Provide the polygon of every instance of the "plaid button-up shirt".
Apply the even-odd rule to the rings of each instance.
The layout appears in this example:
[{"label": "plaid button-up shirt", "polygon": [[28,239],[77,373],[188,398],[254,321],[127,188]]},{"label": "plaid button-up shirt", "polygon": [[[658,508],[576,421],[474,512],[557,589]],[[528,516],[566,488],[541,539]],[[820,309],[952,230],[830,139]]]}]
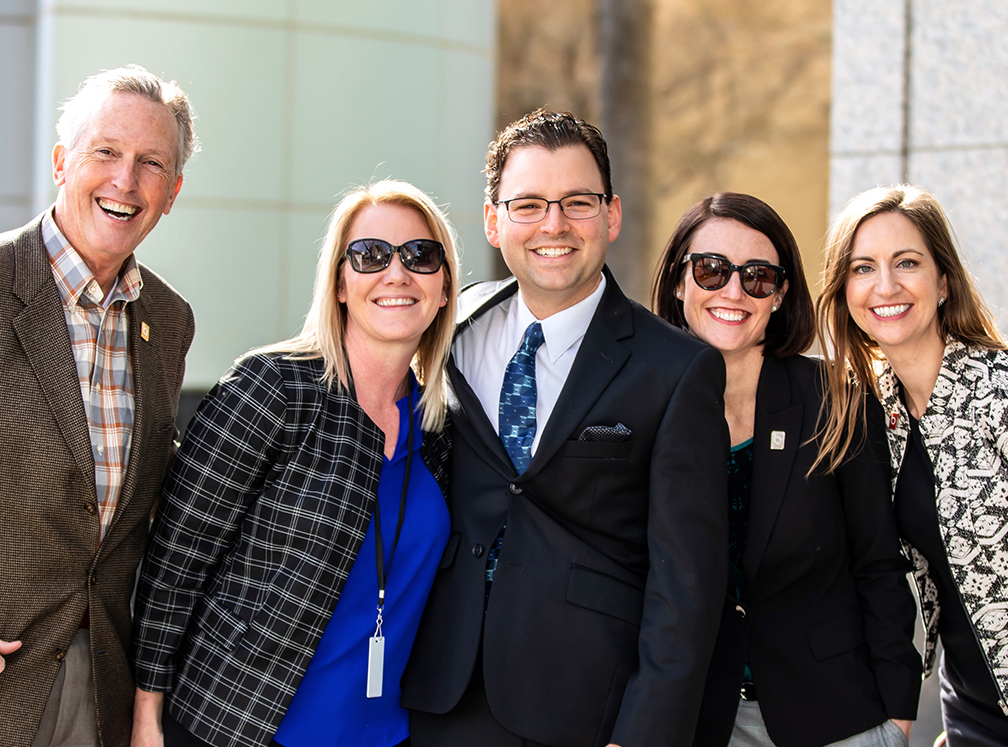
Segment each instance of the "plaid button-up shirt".
[{"label": "plaid button-up shirt", "polygon": [[135,409],[131,359],[128,344],[128,321],[125,304],[138,299],[143,281],[133,255],[126,260],[115,286],[106,299],[92,273],[58,228],[50,209],[42,218],[42,231],[53,274],[62,300],[91,438],[100,521],[100,537],[103,538],[114,516],[128,459]]}]

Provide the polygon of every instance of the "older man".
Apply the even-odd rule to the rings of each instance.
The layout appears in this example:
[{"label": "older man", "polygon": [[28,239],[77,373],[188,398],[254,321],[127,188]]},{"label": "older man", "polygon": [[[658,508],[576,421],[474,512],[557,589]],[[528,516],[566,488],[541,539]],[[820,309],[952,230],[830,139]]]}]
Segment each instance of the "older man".
[{"label": "older man", "polygon": [[126,655],[134,574],[146,542],[149,521],[176,436],[174,423],[185,358],[195,330],[192,309],[169,285],[134,259],[134,250],[170,209],[181,188],[183,165],[196,148],[192,110],[184,91],[139,67],[131,66],[91,76],[62,108],[52,172],[58,191],[55,205],[23,228],[0,235],[0,522],[5,534],[0,547],[0,656],[0,742],[4,745],[127,745],[130,739],[133,686]]}]

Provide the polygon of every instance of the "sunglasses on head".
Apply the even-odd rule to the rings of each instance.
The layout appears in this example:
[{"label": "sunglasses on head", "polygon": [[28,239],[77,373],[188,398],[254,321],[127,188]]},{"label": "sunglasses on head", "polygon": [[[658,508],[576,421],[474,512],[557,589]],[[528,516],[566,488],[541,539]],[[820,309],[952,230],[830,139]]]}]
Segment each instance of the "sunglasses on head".
[{"label": "sunglasses on head", "polygon": [[704,290],[712,291],[717,290],[727,285],[733,273],[737,271],[740,277],[742,289],[753,298],[763,299],[772,295],[784,281],[785,271],[783,267],[764,262],[748,262],[742,265],[736,265],[721,257],[715,255],[699,253],[688,253],[683,258],[683,262],[692,261],[692,276],[697,285]]},{"label": "sunglasses on head", "polygon": [[409,271],[420,274],[434,274],[441,268],[444,260],[444,247],[440,242],[429,239],[417,239],[406,242],[399,246],[395,246],[384,240],[372,238],[365,238],[350,242],[347,248],[347,257],[352,268],[359,273],[372,273],[381,271],[388,267],[394,254],[398,253],[404,267]]}]

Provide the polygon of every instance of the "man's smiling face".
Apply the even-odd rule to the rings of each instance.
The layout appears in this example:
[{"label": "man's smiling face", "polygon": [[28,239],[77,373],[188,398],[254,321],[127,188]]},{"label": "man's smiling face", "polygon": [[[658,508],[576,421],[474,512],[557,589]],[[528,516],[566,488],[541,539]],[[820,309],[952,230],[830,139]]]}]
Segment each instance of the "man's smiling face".
[{"label": "man's smiling face", "polygon": [[[618,236],[621,219],[619,198],[615,195],[609,200],[604,200],[598,216],[578,220],[567,218],[556,204],[550,205],[546,217],[536,223],[517,223],[511,220],[503,203],[484,205],[485,231],[491,244],[500,248],[506,264],[518,280],[522,295],[530,310],[541,319],[571,306],[589,296],[598,286],[608,246]],[[498,194],[501,201],[524,197],[534,197],[554,201],[572,195],[604,192],[602,177],[591,151],[583,144],[550,150],[539,146],[518,146],[509,154],[501,175]]]},{"label": "man's smiling face", "polygon": [[162,215],[167,215],[181,186],[182,176],[176,174],[178,131],[174,118],[167,107],[138,94],[112,93],[107,96],[84,127],[72,149],[58,143],[53,152],[53,177],[58,188],[55,215],[60,230],[96,276],[103,269],[115,267],[115,272],[154,227]]}]

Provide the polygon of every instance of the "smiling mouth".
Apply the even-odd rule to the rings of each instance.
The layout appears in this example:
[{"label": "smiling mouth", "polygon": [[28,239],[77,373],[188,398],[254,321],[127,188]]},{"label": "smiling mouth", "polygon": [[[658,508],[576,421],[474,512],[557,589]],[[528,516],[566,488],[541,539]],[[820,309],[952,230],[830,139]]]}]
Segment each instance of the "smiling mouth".
[{"label": "smiling mouth", "polygon": [[415,305],[417,303],[416,299],[410,298],[384,298],[375,300],[375,304],[381,307],[399,307]]},{"label": "smiling mouth", "polygon": [[563,256],[571,253],[575,250],[571,247],[539,247],[531,250],[536,254],[543,257],[552,258]]},{"label": "smiling mouth", "polygon": [[711,315],[720,320],[731,322],[740,322],[752,315],[748,312],[740,310],[717,308],[707,309]]},{"label": "smiling mouth", "polygon": [[97,204],[106,214],[115,219],[125,222],[130,221],[139,211],[138,207],[123,204],[102,198],[97,198]]},{"label": "smiling mouth", "polygon": [[899,304],[886,306],[872,307],[871,311],[876,315],[883,318],[888,318],[897,316],[905,312],[910,309],[911,304]]}]

